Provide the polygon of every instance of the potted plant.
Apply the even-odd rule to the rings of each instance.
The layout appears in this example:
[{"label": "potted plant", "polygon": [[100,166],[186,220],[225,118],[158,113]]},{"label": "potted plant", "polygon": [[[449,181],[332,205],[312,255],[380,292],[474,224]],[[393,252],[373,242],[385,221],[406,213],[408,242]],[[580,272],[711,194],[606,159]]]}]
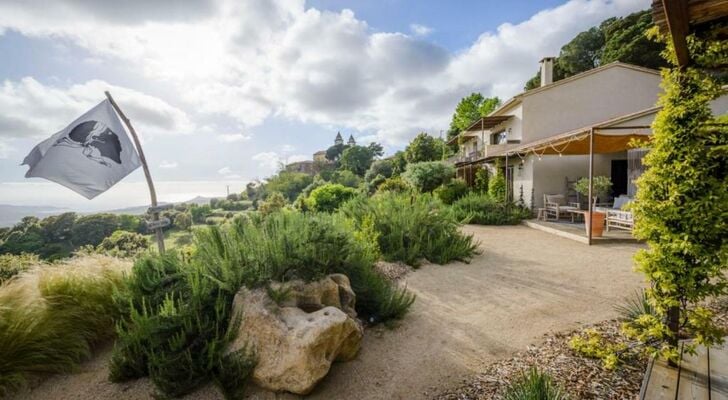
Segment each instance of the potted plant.
[{"label": "potted plant", "polygon": [[[592,184],[593,198],[589,200],[595,205],[597,199],[606,199],[613,184],[608,176],[594,176]],[[605,216],[605,213],[601,212],[593,211],[593,224],[588,212],[584,214],[587,236],[590,228],[593,237],[601,237],[603,233]],[[577,181],[574,188],[578,192],[587,197],[589,196],[589,178],[582,178]]]}]

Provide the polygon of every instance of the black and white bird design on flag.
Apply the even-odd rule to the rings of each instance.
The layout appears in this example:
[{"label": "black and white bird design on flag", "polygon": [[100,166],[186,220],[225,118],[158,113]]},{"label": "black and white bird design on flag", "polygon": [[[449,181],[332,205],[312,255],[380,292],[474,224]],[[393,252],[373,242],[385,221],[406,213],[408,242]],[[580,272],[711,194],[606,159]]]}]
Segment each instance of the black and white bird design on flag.
[{"label": "black and white bird design on flag", "polygon": [[62,146],[82,149],[82,154],[89,159],[105,166],[110,166],[106,159],[121,165],[121,155],[122,147],[117,135],[103,123],[92,120],[83,122],[74,127],[68,135],[58,140],[53,146]]}]

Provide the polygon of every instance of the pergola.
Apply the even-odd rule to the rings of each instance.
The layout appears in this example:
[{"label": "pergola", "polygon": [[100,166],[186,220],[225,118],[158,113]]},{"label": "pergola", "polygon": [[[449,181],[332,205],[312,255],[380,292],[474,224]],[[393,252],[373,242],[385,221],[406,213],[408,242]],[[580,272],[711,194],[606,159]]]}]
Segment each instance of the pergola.
[{"label": "pergola", "polygon": [[447,142],[448,144],[452,144],[456,142],[460,136],[465,135],[470,132],[481,132],[481,141],[485,139],[483,136],[485,131],[490,129],[512,118],[512,115],[506,115],[504,116],[490,116],[482,117],[475,121],[468,127],[462,131],[459,135],[454,137]]},{"label": "pergola", "polygon": [[[557,135],[527,143],[519,146],[503,150],[500,154],[494,154],[494,157],[505,157],[506,167],[511,157],[518,156],[522,161],[525,156],[532,155],[540,158],[545,155],[589,155],[588,177],[589,181],[588,209],[589,221],[592,221],[594,209],[593,194],[594,154],[604,154],[625,151],[632,148],[631,144],[636,140],[648,140],[651,133],[650,125],[638,124],[627,124],[631,121],[657,112],[660,107],[655,107],[633,114],[587,126]],[[588,228],[588,244],[592,244],[592,231]],[[508,182],[508,167],[504,171]],[[507,190],[505,202],[509,201]]]}]

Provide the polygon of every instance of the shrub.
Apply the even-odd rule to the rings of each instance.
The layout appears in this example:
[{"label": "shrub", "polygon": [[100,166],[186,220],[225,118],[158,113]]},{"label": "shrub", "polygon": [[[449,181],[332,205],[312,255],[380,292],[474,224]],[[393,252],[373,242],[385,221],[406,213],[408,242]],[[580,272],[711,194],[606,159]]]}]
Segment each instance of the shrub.
[{"label": "shrub", "polygon": [[436,188],[447,183],[453,178],[455,171],[453,167],[443,162],[435,161],[424,162],[408,164],[405,173],[401,175],[408,183],[421,192],[431,192]]},{"label": "shrub", "polygon": [[394,177],[384,180],[378,187],[376,192],[391,192],[402,193],[411,191],[413,188],[406,181],[399,177]]},{"label": "shrub", "polygon": [[0,361],[0,397],[25,384],[31,375],[69,371],[90,355],[92,345],[112,336],[114,332],[114,319],[119,316],[119,311],[112,301],[112,293],[123,289],[122,274],[128,270],[129,264],[114,258],[96,255],[74,258],[57,265],[36,269],[11,281],[0,287]]},{"label": "shrub", "polygon": [[110,379],[117,382],[148,375],[155,386],[164,396],[180,396],[190,392],[206,381],[211,380],[217,383],[227,398],[239,397],[244,382],[255,366],[255,356],[248,348],[236,353],[225,354],[226,347],[233,340],[237,322],[232,316],[231,307],[235,291],[228,289],[224,283],[215,280],[205,274],[205,269],[194,263],[183,260],[174,251],[161,255],[147,256],[137,261],[127,282],[128,290],[115,298],[117,304],[126,311],[117,327],[118,337],[111,359]]},{"label": "shrub", "polygon": [[451,211],[456,219],[463,222],[484,225],[514,225],[519,224],[522,220],[530,217],[530,210],[514,205],[505,206],[502,202],[494,200],[490,195],[482,193],[470,193],[465,196],[455,201],[451,206]]},{"label": "shrub", "polygon": [[311,210],[322,212],[332,212],[339,208],[339,206],[356,195],[356,190],[339,184],[326,184],[313,190],[306,202],[308,206]]},{"label": "shrub", "polygon": [[614,307],[622,319],[626,321],[634,321],[644,315],[648,315],[657,316],[657,312],[651,303],[650,303],[645,290],[643,289],[635,291],[631,296],[625,298],[622,304]]},{"label": "shrub", "polygon": [[474,190],[481,193],[487,193],[489,186],[489,172],[487,168],[483,167],[478,168],[475,174],[475,179]]},{"label": "shrub", "polygon": [[343,273],[349,277],[357,298],[357,312],[377,322],[402,317],[415,299],[406,291],[397,287],[375,271],[373,265],[379,251],[372,247],[371,230],[355,232],[351,222],[337,215],[290,212],[274,214],[264,219],[258,218],[221,228],[215,227],[197,232],[197,254],[201,264],[207,267],[205,274],[233,288],[262,286],[271,281],[284,282],[292,279],[315,280],[331,273]]},{"label": "shrub", "polygon": [[379,176],[381,176],[385,179],[392,177],[394,170],[394,164],[392,160],[388,159],[378,160],[374,161],[370,167],[366,172],[364,178],[365,182],[369,183]]},{"label": "shrub", "polygon": [[276,192],[280,193],[285,197],[287,201],[291,202],[295,200],[302,190],[312,183],[313,177],[308,174],[304,173],[288,171],[282,171],[269,179],[265,184],[266,190],[270,193]]},{"label": "shrub", "polygon": [[78,246],[89,245],[97,246],[108,236],[118,229],[119,225],[119,217],[113,214],[102,214],[85,215],[77,219],[73,227],[72,233],[74,245]]},{"label": "shrub", "polygon": [[17,275],[28,270],[35,265],[40,265],[41,261],[37,255],[30,253],[23,253],[19,255],[5,254],[0,255],[0,285],[4,282]]},{"label": "shrub", "polygon": [[131,257],[136,255],[141,252],[146,251],[150,245],[149,239],[145,236],[135,233],[119,230],[117,230],[110,236],[104,239],[97,249],[100,252],[106,253],[113,256],[122,257]]},{"label": "shrub", "polygon": [[332,173],[330,178],[330,182],[340,184],[347,187],[353,188],[357,188],[361,182],[361,178],[352,172],[348,170],[339,170]]},{"label": "shrub", "polygon": [[181,212],[175,216],[174,221],[174,226],[179,229],[184,230],[189,230],[192,225],[192,215],[187,212]]},{"label": "shrub", "polygon": [[500,201],[504,201],[506,192],[506,183],[505,178],[500,165],[496,166],[497,171],[494,177],[489,178],[488,185],[488,194],[491,198],[496,199]]},{"label": "shrub", "polygon": [[258,209],[263,216],[266,216],[270,214],[281,210],[286,204],[286,200],[282,194],[277,192],[272,192],[266,199],[266,200],[259,204]]},{"label": "shrub", "polygon": [[416,266],[422,258],[438,264],[444,264],[454,260],[466,261],[477,251],[471,235],[462,235],[459,229],[459,225],[449,212],[444,209],[445,206],[430,194],[410,195],[384,192],[367,199],[361,198],[355,199],[342,206],[342,212],[354,220],[358,229],[362,229],[363,224],[370,219],[378,236],[379,247],[384,258],[389,261],[402,261]]},{"label": "shrub", "polygon": [[524,373],[514,382],[507,388],[503,396],[503,400],[567,400],[568,396],[565,393],[553,380],[548,374],[540,372],[535,368],[531,368],[528,372]]},{"label": "shrub", "polygon": [[449,182],[439,187],[435,190],[435,194],[443,203],[448,204],[452,204],[456,200],[464,196],[468,193],[469,189],[468,185],[464,180],[460,179],[454,179]]}]

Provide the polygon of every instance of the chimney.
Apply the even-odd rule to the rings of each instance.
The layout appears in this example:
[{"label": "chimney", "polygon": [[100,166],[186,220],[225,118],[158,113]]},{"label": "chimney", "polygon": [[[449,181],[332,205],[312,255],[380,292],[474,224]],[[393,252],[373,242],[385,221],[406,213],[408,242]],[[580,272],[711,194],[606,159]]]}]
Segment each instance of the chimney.
[{"label": "chimney", "polygon": [[553,83],[553,67],[554,57],[544,57],[540,62],[540,82],[541,82],[540,86],[542,87],[547,85]]}]

